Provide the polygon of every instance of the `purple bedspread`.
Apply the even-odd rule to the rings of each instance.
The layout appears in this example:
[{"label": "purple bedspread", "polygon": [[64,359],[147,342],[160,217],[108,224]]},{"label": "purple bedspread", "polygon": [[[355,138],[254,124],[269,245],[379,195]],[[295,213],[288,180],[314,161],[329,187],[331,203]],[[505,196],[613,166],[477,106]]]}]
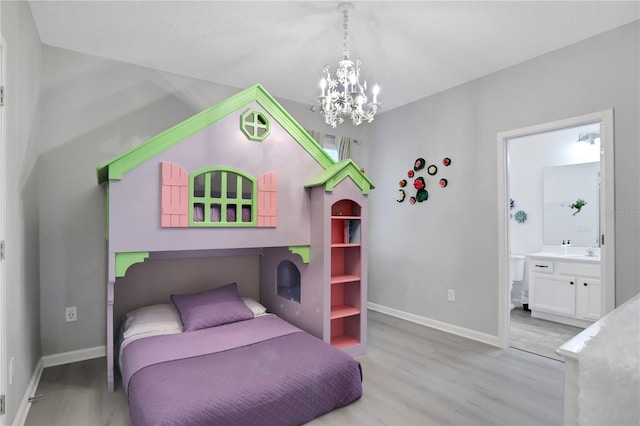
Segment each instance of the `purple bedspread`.
[{"label": "purple bedspread", "polygon": [[[362,378],[359,363],[350,356],[274,316],[263,316],[254,319],[198,331],[140,339],[127,346],[123,354],[123,383],[128,393],[130,415],[133,426],[152,425],[299,425],[327,412],[355,401],[362,396]],[[196,349],[190,354],[189,346]]]}]

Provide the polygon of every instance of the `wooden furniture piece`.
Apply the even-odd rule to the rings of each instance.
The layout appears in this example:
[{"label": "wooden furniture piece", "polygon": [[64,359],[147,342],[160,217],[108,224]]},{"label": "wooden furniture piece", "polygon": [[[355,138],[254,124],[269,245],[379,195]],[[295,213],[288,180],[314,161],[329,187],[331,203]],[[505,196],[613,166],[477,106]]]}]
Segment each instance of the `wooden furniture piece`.
[{"label": "wooden furniture piece", "polygon": [[331,344],[337,347],[342,348],[360,344],[362,332],[367,330],[361,328],[361,318],[363,303],[361,288],[362,265],[361,258],[361,234],[362,230],[361,221],[361,206],[352,200],[340,200],[332,205],[331,212],[331,268],[330,283],[331,289],[330,326]]},{"label": "wooden furniture piece", "polygon": [[537,253],[529,256],[528,266],[529,272],[529,304],[533,317],[564,323],[584,328],[600,318],[602,310],[602,303],[600,279],[600,258]]},{"label": "wooden furniture piece", "polygon": [[[331,342],[331,309],[330,274],[331,206],[343,199],[360,206],[361,230],[366,229],[366,201],[373,184],[351,159],[335,163],[323,149],[259,84],[242,91],[220,103],[195,115],[139,145],[101,164],[97,169],[98,183],[105,188],[107,256],[107,374],[109,390],[114,387],[114,329],[120,319],[114,317],[115,287],[122,283],[130,267],[146,261],[219,256],[260,256],[260,282],[254,284],[264,306],[280,317],[326,342]],[[349,282],[340,283],[342,303],[358,310],[366,304],[366,251],[344,246],[344,262],[360,279],[360,288]],[[335,323],[335,334],[352,336],[356,343],[345,348],[351,356],[365,352],[366,311],[362,310],[359,315],[353,310],[341,312]],[[360,258],[358,262],[350,260],[353,252]]]}]

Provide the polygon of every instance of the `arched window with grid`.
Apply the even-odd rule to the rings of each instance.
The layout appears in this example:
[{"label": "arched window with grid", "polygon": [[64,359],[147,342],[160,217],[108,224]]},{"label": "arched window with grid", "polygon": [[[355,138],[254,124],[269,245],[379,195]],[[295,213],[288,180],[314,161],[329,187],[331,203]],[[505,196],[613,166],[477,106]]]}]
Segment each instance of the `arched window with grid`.
[{"label": "arched window with grid", "polygon": [[190,174],[189,203],[189,226],[216,227],[237,227],[242,226],[255,227],[257,223],[257,211],[256,207],[257,191],[257,180],[249,174],[237,169],[226,167],[211,167],[213,168],[202,169]]}]

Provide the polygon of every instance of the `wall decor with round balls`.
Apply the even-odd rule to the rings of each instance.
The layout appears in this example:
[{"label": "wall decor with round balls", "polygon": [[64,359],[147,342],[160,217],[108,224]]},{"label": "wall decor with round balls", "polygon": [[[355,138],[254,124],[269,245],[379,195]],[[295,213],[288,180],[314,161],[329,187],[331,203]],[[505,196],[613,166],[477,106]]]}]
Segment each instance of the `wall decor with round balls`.
[{"label": "wall decor with round balls", "polygon": [[[424,158],[420,157],[414,161],[412,168],[408,170],[406,174],[409,179],[413,179],[412,186],[416,191],[415,195],[409,197],[409,203],[412,205],[426,201],[429,199],[429,193],[427,187],[430,185],[426,179],[430,176],[435,176],[438,172],[438,168],[434,163],[426,167],[427,162]],[[396,194],[396,201],[400,203],[404,201],[407,197],[407,192],[410,187],[408,179],[402,179],[398,181],[399,188]],[[438,185],[442,188],[447,187],[449,181],[445,178],[438,179]],[[448,168],[451,164],[451,159],[446,157],[442,160],[442,164]],[[427,177],[415,175],[426,168]]]}]

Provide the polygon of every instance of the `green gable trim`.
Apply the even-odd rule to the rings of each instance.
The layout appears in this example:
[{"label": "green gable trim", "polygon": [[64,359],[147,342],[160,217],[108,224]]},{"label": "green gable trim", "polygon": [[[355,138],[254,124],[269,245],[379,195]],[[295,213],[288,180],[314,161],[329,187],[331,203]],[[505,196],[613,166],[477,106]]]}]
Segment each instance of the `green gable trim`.
[{"label": "green gable trim", "polygon": [[149,252],[124,252],[120,253],[115,253],[115,269],[116,277],[124,277],[128,268],[134,264],[142,262],[149,257]]},{"label": "green gable trim", "polygon": [[212,107],[197,114],[157,135],[143,143],[97,167],[97,175],[98,183],[102,184],[108,180],[121,180],[124,174],[169,148],[181,142],[187,138],[246,106],[253,102],[257,102],[324,168],[329,167],[335,163],[322,148],[284,109],[262,86],[258,84],[244,90]]},{"label": "green gable trim", "polygon": [[324,185],[327,192],[332,192],[336,185],[347,177],[351,178],[354,183],[360,188],[363,194],[367,195],[370,191],[370,190],[375,188],[372,181],[368,178],[352,160],[348,159],[334,164],[328,168],[327,168],[319,175],[305,185],[305,187],[312,187]]},{"label": "green gable trim", "polygon": [[257,96],[257,101],[289,134],[325,169],[335,163],[327,153],[291,115],[278,103],[262,87],[258,85]]},{"label": "green gable trim", "polygon": [[288,247],[292,254],[296,254],[299,255],[302,259],[303,263],[308,264],[310,259],[310,246],[308,245],[302,245],[298,246],[290,246]]},{"label": "green gable trim", "polygon": [[[123,168],[123,162],[121,159],[117,159],[113,164],[111,164],[107,171],[109,180],[118,180],[122,179],[123,173],[124,175]],[[102,183],[104,182],[100,182],[98,183]]]}]

